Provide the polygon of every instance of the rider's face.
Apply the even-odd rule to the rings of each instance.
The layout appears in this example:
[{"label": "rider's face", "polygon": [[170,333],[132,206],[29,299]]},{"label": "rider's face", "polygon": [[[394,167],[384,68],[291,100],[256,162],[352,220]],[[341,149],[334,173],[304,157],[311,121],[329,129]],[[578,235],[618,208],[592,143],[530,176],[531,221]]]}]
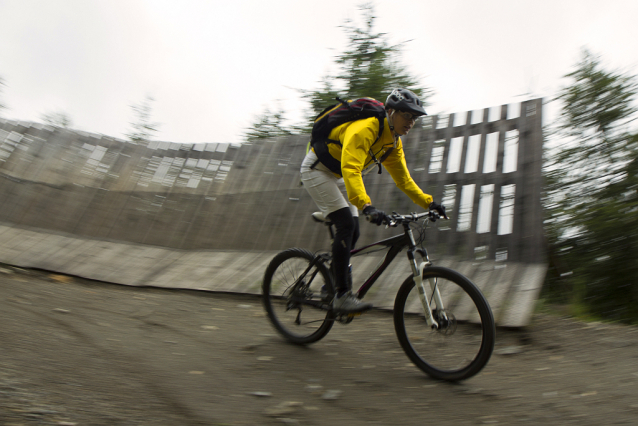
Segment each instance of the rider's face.
[{"label": "rider's face", "polygon": [[397,135],[402,136],[407,135],[408,133],[414,125],[418,117],[408,112],[393,110],[391,114],[392,122],[394,127],[394,131]]}]

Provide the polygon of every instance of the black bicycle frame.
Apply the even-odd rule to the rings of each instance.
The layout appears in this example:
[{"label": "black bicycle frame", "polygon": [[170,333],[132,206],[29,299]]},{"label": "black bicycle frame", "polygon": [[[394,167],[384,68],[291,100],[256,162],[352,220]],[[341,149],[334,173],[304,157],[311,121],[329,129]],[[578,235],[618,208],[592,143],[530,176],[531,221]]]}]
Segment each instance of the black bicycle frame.
[{"label": "black bicycle frame", "polygon": [[417,267],[415,262],[414,253],[417,250],[412,231],[407,223],[403,223],[404,233],[396,236],[373,243],[358,249],[351,250],[351,256],[361,255],[377,250],[369,250],[377,246],[385,246],[389,248],[382,262],[379,266],[366,281],[362,284],[357,293],[359,299],[363,298],[377,280],[402,250],[406,247],[408,247],[407,255],[412,265],[413,273],[417,274]]}]

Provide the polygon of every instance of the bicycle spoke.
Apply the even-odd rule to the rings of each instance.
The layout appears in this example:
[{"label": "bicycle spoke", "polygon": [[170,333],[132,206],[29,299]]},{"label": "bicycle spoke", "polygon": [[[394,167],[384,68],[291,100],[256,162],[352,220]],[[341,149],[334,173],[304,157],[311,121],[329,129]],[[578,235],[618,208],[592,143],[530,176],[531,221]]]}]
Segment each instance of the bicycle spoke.
[{"label": "bicycle spoke", "polygon": [[[417,287],[411,278],[401,287],[395,306],[395,327],[402,346],[412,361],[420,368],[434,377],[450,380],[459,380],[476,374],[485,364],[491,355],[494,342],[494,325],[489,306],[472,283],[458,273],[442,268],[432,268],[424,273],[424,284],[429,287],[430,283],[425,277],[434,279],[435,283],[427,294],[429,306],[438,325],[438,329],[432,329],[426,322]],[[436,305],[434,294],[438,290],[444,305],[444,309]]]},{"label": "bicycle spoke", "polygon": [[298,343],[309,343],[323,337],[329,330],[332,325],[330,312],[322,308],[319,297],[323,285],[329,285],[330,281],[329,272],[321,262],[310,266],[314,259],[313,255],[305,251],[297,249],[292,249],[283,252],[276,256],[269,266],[264,281],[264,301],[269,317],[278,331],[291,341]]}]

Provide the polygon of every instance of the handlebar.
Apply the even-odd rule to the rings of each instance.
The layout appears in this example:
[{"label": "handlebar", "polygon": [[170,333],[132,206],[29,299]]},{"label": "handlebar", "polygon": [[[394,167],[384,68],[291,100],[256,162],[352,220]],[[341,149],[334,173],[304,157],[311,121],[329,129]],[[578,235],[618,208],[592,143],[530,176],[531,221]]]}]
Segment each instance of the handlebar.
[{"label": "handlebar", "polygon": [[[436,210],[432,210],[422,213],[413,213],[406,215],[402,215],[395,212],[389,215],[385,215],[383,222],[386,226],[392,227],[396,227],[400,224],[407,222],[417,222],[418,220],[427,216],[430,222],[434,222],[442,217],[440,215]],[[366,220],[370,222],[371,218],[370,215],[366,215]]]}]

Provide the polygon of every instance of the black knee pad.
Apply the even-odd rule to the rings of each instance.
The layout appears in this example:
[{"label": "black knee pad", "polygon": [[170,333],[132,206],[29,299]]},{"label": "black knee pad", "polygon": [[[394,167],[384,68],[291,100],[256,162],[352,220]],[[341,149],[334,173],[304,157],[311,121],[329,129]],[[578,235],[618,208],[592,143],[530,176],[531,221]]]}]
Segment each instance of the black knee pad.
[{"label": "black knee pad", "polygon": [[328,217],[335,226],[336,230],[336,238],[340,238],[342,239],[349,238],[353,238],[355,234],[355,230],[358,231],[358,223],[353,216],[349,208],[343,208],[329,214]]},{"label": "black knee pad", "polygon": [[354,249],[360,235],[359,224],[359,218],[358,216],[353,218],[354,220],[354,229],[352,241],[351,248]]},{"label": "black knee pad", "polygon": [[355,219],[352,214],[349,208],[344,208],[327,215],[336,228],[335,236],[332,248],[333,260],[332,265],[335,276],[335,286],[338,291],[345,291],[349,289],[347,278],[347,273],[354,234],[357,228]]}]

